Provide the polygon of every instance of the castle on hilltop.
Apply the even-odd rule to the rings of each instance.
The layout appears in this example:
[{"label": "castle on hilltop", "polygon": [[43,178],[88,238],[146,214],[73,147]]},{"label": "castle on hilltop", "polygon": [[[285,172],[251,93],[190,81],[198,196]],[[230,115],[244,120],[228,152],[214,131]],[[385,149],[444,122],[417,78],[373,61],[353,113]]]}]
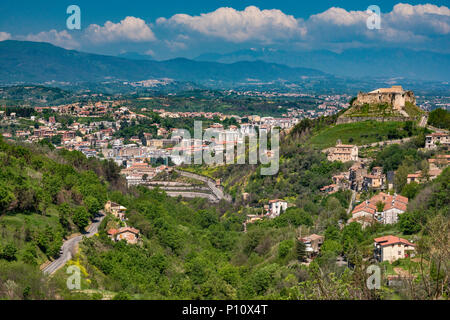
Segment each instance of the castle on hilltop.
[{"label": "castle on hilltop", "polygon": [[353,106],[360,106],[366,104],[388,104],[392,106],[394,110],[401,111],[405,106],[406,102],[409,102],[415,105],[416,101],[413,91],[406,91],[400,86],[397,85],[390,88],[380,88],[367,93],[359,92],[357,96],[357,99],[353,102]]}]

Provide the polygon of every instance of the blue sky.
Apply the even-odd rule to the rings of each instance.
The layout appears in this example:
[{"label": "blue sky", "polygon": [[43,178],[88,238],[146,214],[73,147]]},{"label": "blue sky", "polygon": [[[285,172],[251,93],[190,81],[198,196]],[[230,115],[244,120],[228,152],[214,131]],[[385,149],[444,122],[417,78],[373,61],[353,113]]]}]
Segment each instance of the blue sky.
[{"label": "blue sky", "polygon": [[[386,0],[300,1],[256,1],[221,1],[205,0],[195,1],[177,0],[155,1],[112,0],[108,1],[64,0],[40,1],[0,0],[0,40],[13,39],[50,42],[63,47],[83,51],[116,55],[125,52],[138,52],[159,59],[170,58],[178,56],[192,57],[209,52],[230,52],[235,50],[253,48],[271,48],[283,50],[308,50],[323,49],[337,51],[358,47],[408,47],[412,49],[427,49],[449,53],[450,16],[449,1],[409,1],[402,2]],[[66,7],[76,3],[81,9],[82,30],[67,30],[66,25]],[[368,14],[365,10],[372,4],[378,5],[382,11],[381,30],[369,30],[366,25]]]}]

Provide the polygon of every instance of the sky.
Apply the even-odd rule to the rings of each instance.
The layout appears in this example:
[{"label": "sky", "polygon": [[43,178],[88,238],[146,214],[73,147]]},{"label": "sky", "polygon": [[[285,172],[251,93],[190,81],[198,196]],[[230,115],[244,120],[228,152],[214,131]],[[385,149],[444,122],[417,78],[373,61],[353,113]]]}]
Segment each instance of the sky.
[{"label": "sky", "polygon": [[[134,52],[156,59],[167,59],[177,57],[193,58],[204,53],[226,53],[244,49],[259,49],[293,51],[314,50],[329,50],[337,52],[352,48],[382,47],[397,47],[450,53],[450,1],[422,1],[406,0],[402,2],[386,0],[295,1],[199,0],[195,1],[177,0],[154,1],[150,0],[112,0],[108,1],[64,0],[38,1],[22,0],[0,0],[0,41],[11,39],[48,42],[68,49],[112,55]],[[78,5],[81,12],[81,30],[69,30],[65,23],[69,16],[66,12],[68,5]],[[377,5],[381,12],[379,28],[368,28],[367,20],[375,21],[367,9],[371,5]]]}]

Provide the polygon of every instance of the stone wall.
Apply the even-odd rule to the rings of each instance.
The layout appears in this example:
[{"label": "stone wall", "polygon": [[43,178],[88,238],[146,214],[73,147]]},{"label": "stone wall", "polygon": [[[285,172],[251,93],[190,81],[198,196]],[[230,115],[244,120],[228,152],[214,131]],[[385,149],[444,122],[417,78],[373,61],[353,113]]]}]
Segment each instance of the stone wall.
[{"label": "stone wall", "polygon": [[360,106],[364,104],[388,104],[392,106],[396,110],[402,110],[404,107],[406,102],[409,102],[415,105],[416,101],[413,91],[403,91],[401,92],[373,92],[367,93],[359,92],[356,99],[353,104],[355,106]]},{"label": "stone wall", "polygon": [[337,124],[341,124],[359,122],[371,120],[380,122],[389,121],[401,122],[402,121],[414,121],[414,119],[413,118],[399,117],[346,117],[343,116],[339,117],[336,123]]}]

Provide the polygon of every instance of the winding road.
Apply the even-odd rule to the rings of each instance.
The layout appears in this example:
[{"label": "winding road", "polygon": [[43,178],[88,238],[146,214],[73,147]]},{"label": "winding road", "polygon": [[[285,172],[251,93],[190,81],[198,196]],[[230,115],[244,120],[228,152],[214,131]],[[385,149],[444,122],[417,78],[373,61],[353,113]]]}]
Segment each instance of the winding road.
[{"label": "winding road", "polygon": [[222,200],[223,199],[229,202],[232,202],[232,197],[224,192],[222,189],[217,187],[214,180],[208,177],[193,173],[184,171],[182,170],[174,170],[177,172],[181,175],[190,178],[204,182],[205,182],[217,200],[218,201]]},{"label": "winding road", "polygon": [[98,216],[94,220],[90,226],[89,225],[88,231],[83,234],[70,239],[64,242],[61,248],[62,252],[59,258],[55,260],[44,268],[42,271],[46,274],[51,275],[67,263],[72,257],[72,253],[78,244],[82,241],[83,237],[87,237],[87,238],[91,237],[97,233],[100,224],[105,216],[103,212],[100,212]]}]

